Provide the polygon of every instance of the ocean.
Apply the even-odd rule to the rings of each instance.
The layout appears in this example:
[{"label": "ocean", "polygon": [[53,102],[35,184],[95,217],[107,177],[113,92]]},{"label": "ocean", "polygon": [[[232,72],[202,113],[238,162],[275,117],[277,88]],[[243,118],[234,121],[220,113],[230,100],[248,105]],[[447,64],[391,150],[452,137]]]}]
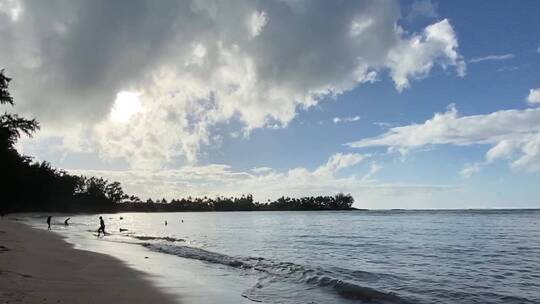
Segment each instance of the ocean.
[{"label": "ocean", "polygon": [[[166,292],[178,295],[184,303],[473,303],[540,303],[540,210],[454,210],[424,211],[389,210],[385,211],[256,212],[130,213],[102,214],[109,235],[97,238],[98,215],[53,215],[53,231],[63,235],[78,248],[109,254],[119,258],[132,267],[148,273],[153,281]],[[46,229],[45,216],[33,214],[22,218],[37,228]],[[71,217],[69,226],[62,225],[65,217]]]}]

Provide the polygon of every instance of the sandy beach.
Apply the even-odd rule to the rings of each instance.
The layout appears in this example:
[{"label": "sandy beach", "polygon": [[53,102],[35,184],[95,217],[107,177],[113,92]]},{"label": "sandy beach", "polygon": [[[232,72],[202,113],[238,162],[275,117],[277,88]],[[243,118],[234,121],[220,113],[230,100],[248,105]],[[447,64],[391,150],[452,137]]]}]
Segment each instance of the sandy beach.
[{"label": "sandy beach", "polygon": [[144,274],[130,268],[117,259],[102,254],[75,249],[59,236],[51,232],[38,230],[17,222],[4,219],[0,221],[0,303],[159,303],[180,303],[174,297],[166,294],[151,284]]}]

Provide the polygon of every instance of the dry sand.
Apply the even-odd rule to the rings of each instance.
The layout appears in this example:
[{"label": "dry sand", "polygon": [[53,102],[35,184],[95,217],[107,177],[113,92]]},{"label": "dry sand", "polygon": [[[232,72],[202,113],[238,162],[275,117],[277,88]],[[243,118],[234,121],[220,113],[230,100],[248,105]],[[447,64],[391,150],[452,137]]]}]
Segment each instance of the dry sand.
[{"label": "dry sand", "polygon": [[41,303],[147,303],[158,304],[179,303],[171,296],[167,295],[154,286],[145,278],[144,274],[128,267],[119,260],[106,255],[75,249],[59,236],[51,232],[35,229],[20,223],[4,219],[0,221],[0,303]]}]

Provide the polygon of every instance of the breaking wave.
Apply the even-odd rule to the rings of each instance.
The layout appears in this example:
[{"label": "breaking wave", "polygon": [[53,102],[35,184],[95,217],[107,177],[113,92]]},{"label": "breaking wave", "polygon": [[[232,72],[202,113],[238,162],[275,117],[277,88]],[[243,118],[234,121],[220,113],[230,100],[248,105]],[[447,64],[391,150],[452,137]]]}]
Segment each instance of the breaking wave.
[{"label": "breaking wave", "polygon": [[148,241],[148,240],[153,241],[158,241],[177,242],[185,242],[185,240],[180,238],[166,237],[149,236],[141,235],[131,235],[129,236],[139,240]]},{"label": "breaking wave", "polygon": [[[194,247],[168,244],[146,243],[142,245],[151,250],[174,255],[184,258],[198,260],[210,263],[223,265],[257,273],[261,275],[256,285],[251,289],[246,292],[243,296],[251,300],[258,302],[256,291],[274,282],[300,284],[308,285],[309,288],[318,287],[339,295],[339,297],[364,303],[407,303],[395,294],[379,291],[373,288],[358,285],[338,278],[338,274],[329,270],[318,268],[311,268],[293,263],[287,262],[280,262],[260,257],[251,257],[231,256]],[[365,272],[361,272],[361,278],[369,278],[371,273]],[[380,274],[372,274],[372,280],[382,275]]]}]

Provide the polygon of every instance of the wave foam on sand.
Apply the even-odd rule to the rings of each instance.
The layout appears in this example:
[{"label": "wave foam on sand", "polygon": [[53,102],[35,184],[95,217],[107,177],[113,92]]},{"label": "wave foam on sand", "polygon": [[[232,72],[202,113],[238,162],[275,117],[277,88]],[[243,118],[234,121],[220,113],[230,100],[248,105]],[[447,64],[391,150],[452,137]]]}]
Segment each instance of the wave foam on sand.
[{"label": "wave foam on sand", "polygon": [[162,303],[167,304],[178,303],[177,299],[163,292],[153,285],[145,278],[145,274],[127,267],[123,262],[107,255],[76,249],[57,235],[47,231],[31,228],[23,224],[8,220],[0,220],[0,281],[0,303],[25,303],[29,304],[60,303],[78,303],[82,304],[99,303]]}]

